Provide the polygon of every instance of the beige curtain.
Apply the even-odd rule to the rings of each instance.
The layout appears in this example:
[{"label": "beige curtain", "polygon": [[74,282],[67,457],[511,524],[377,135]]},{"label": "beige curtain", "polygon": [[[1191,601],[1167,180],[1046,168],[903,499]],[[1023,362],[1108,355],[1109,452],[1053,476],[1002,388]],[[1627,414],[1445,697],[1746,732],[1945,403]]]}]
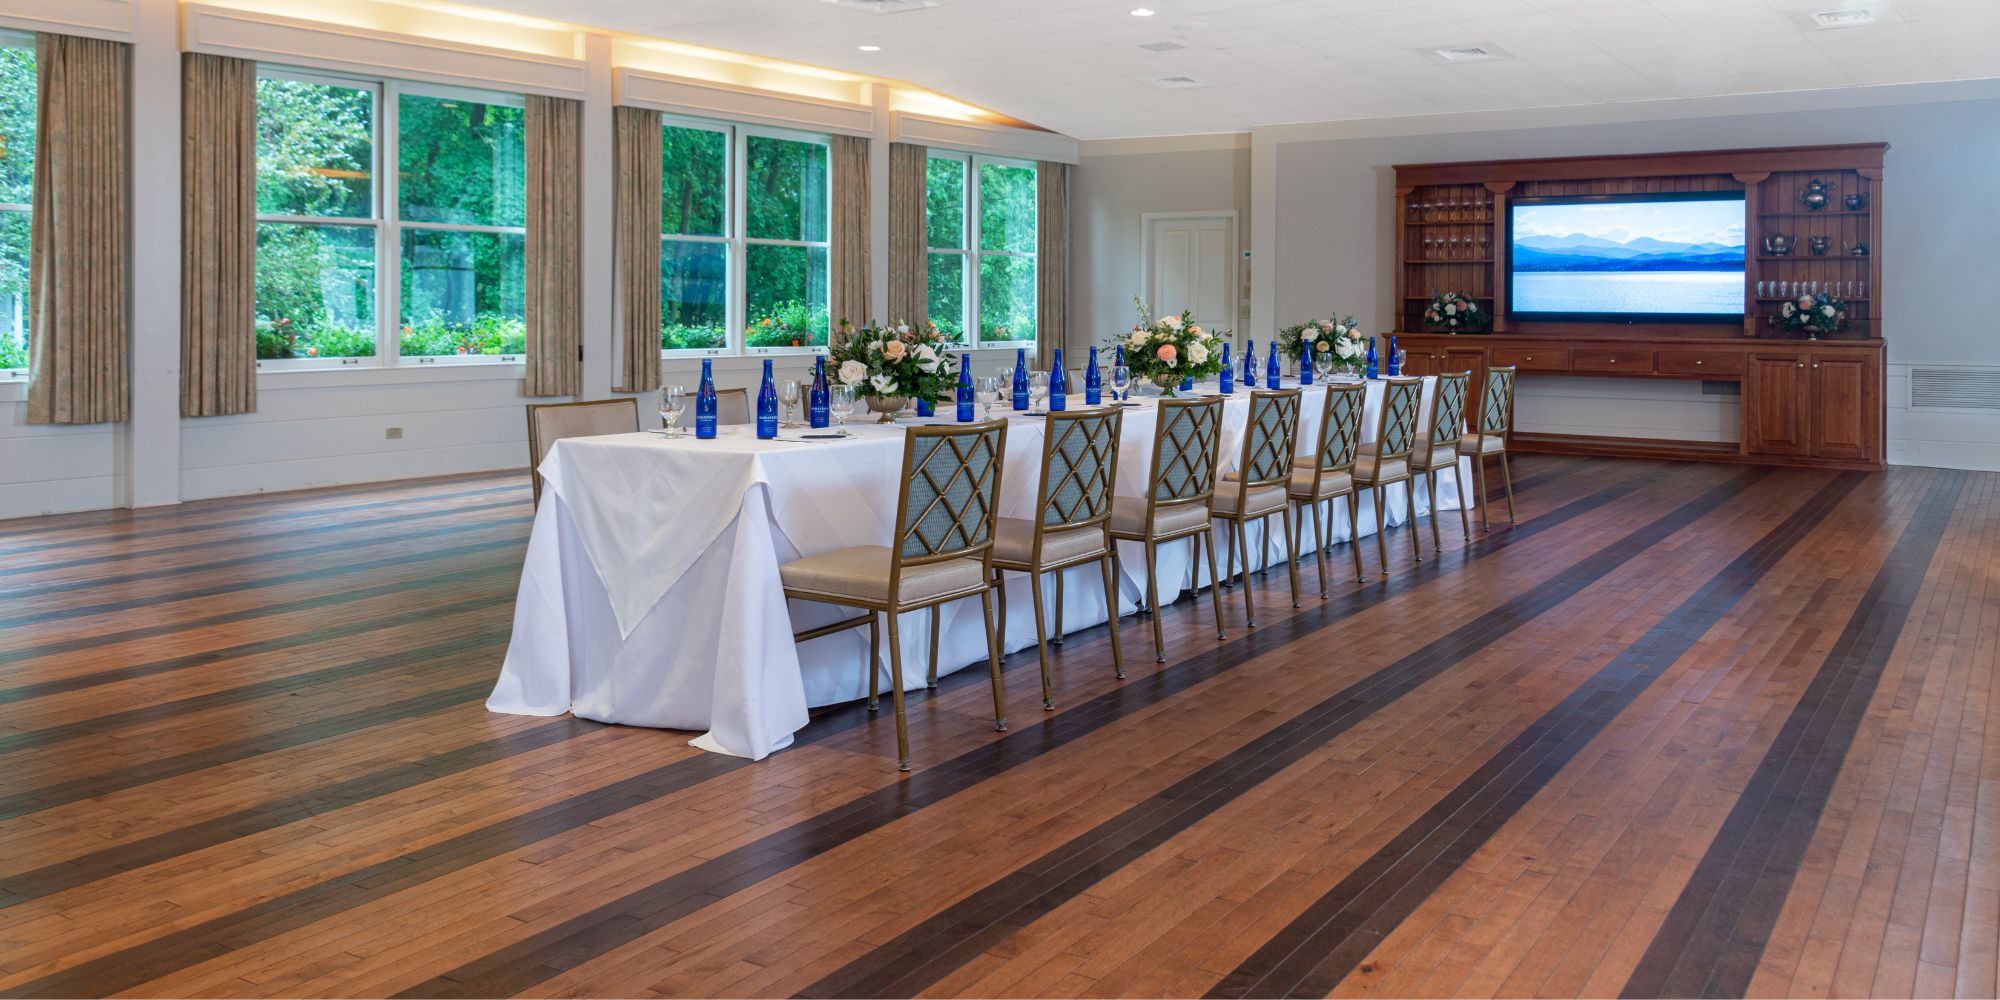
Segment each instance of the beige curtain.
[{"label": "beige curtain", "polygon": [[256,141],[255,62],[191,52],[183,55],[182,212],[183,244],[182,295],[181,414],[187,418],[255,412],[257,404],[255,310],[256,207],[255,176]]},{"label": "beige curtain", "polygon": [[582,308],[581,295],[581,198],[580,175],[582,107],[581,101],[529,95],[524,118],[526,141],[526,207],[525,276],[526,365],[524,396],[574,396],[582,393],[581,355]]},{"label": "beige curtain", "polygon": [[843,318],[861,327],[870,319],[870,251],[869,138],[834,134],[831,140],[832,215],[831,224],[829,316],[836,329]]},{"label": "beige curtain", "polygon": [[1053,363],[1054,350],[1067,347],[1069,303],[1070,164],[1043,161],[1038,164],[1037,207],[1037,356],[1044,371]]},{"label": "beige curtain", "polygon": [[614,389],[624,392],[646,392],[660,387],[661,305],[660,293],[663,159],[661,120],[658,111],[620,106],[614,109],[616,208],[615,261],[621,318],[619,345],[622,380]]},{"label": "beige curtain", "polygon": [[920,323],[928,319],[928,267],[926,213],[927,147],[903,143],[892,143],[890,147],[888,265],[889,269],[888,314],[881,321]]},{"label": "beige curtain", "polygon": [[39,146],[34,166],[29,295],[32,320],[31,377],[26,404],[28,423],[85,424],[127,420],[129,415],[128,322],[129,259],[126,137],[127,45],[102,40],[46,34],[37,36]]}]

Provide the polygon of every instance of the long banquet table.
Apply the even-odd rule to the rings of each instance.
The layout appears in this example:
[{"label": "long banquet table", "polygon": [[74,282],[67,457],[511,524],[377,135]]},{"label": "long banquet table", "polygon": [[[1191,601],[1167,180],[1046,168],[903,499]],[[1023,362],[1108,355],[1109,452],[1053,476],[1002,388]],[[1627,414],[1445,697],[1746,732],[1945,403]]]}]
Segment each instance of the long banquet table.
[{"label": "long banquet table", "polygon": [[[785,747],[808,720],[808,708],[866,697],[866,630],[852,630],[797,645],[793,631],[842,618],[844,609],[784,599],[777,567],[795,558],[852,545],[889,543],[897,504],[904,428],[857,422],[848,440],[808,441],[789,428],[775,441],[758,441],[749,426],[724,427],[715,440],[668,439],[651,432],[558,440],[540,466],[545,492],[534,520],[516,605],[513,636],[488,709],[527,716],[572,713],[596,721],[702,732],[693,746],[758,759]],[[1017,417],[1010,422],[1001,483],[1002,515],[1032,517],[1044,438],[1042,417]],[[1157,404],[1142,399],[1125,411],[1116,492],[1143,497],[1156,429]],[[941,608],[939,674],[986,663],[978,600]],[[1096,569],[1064,586],[1064,628],[1073,631],[1107,619]],[[1169,602],[1196,583],[1190,542],[1161,547],[1157,565],[1160,599]],[[1008,574],[1007,652],[1033,645],[1035,633],[1025,575]],[[903,631],[905,685],[921,689],[927,669],[928,612],[912,612]],[[1249,395],[1241,390],[1226,402],[1220,470],[1238,466]],[[1131,545],[1121,550],[1120,615],[1132,614],[1143,594],[1143,553]],[[1322,388],[1308,386],[1301,410],[1299,453],[1310,453],[1316,443]],[[1287,556],[1288,539],[1250,535],[1252,568]],[[1469,460],[1461,460],[1458,477],[1440,477],[1439,509],[1457,510]],[[1374,438],[1382,382],[1369,382],[1363,439]],[[1324,518],[1334,539],[1347,539],[1347,514],[1337,500]],[[1403,524],[1403,488],[1393,486],[1385,514],[1390,524]],[[1372,499],[1364,492],[1359,515],[1364,535],[1373,533]],[[1128,656],[1146,656],[1151,639],[1135,633],[1127,642]],[[1053,579],[1044,575],[1045,598],[1053,602]],[[1417,509],[1427,510],[1425,490],[1417,490]],[[1426,412],[1435,381],[1426,379]]]}]

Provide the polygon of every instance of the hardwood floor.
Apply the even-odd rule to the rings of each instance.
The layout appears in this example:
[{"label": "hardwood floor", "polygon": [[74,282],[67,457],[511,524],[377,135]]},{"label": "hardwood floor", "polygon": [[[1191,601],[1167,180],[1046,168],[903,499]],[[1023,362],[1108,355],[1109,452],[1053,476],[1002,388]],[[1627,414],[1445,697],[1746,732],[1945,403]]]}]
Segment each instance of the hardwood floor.
[{"label": "hardwood floor", "polygon": [[896,773],[893,725],[851,705],[820,714],[793,747],[757,764],[690,749],[685,734],[487,713],[483,707],[506,643],[531,505],[524,476],[469,477],[0,523],[0,995],[815,996],[1993,995],[2000,986],[2000,729],[1991,724],[2000,646],[2000,475],[1896,467],[1885,475],[1529,455],[1516,460],[1520,520],[1461,541],[1449,516],[1442,554],[1390,545],[1391,575],[1356,584],[1339,567],[1329,597],[1292,610],[1282,572],[1258,581],[1259,627],[1248,630],[1232,597],[1229,639],[1217,642],[1207,595],[1163,609],[1170,662],[1113,679],[1104,626],[1072,634],[1057,656],[1057,710],[1043,713],[1032,650],[1008,658],[1011,732],[993,733],[984,669],[956,673],[910,704],[916,772]]}]

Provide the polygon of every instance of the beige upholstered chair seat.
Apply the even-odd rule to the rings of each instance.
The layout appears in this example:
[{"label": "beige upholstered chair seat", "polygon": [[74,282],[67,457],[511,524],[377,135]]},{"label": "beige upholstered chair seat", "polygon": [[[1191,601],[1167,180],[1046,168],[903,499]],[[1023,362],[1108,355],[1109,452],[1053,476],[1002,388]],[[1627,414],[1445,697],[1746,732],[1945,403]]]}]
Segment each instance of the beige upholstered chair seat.
[{"label": "beige upholstered chair seat", "polygon": [[1505,451],[1505,437],[1499,434],[1467,434],[1459,440],[1458,450],[1462,455],[1499,453]]},{"label": "beige upholstered chair seat", "polygon": [[[882,604],[887,601],[892,550],[885,546],[855,546],[810,556],[780,566],[782,587],[799,595],[820,595],[837,600],[846,599]],[[910,604],[958,592],[978,592],[985,584],[982,561],[972,557],[904,567],[899,598],[900,603]]]},{"label": "beige upholstered chair seat", "polygon": [[1455,464],[1459,456],[1458,443],[1454,442],[1433,447],[1429,438],[1420,436],[1417,440],[1410,460],[1414,467],[1422,469],[1439,468],[1449,468]]},{"label": "beige upholstered chair seat", "polygon": [[[1042,561],[1044,565],[1057,564],[1104,553],[1107,538],[1102,527],[1094,525],[1086,528],[1048,531],[1043,536]],[[1000,517],[996,531],[994,557],[997,562],[1020,566],[1030,565],[1032,561],[1035,524],[1031,519]]]},{"label": "beige upholstered chair seat", "polygon": [[1318,495],[1314,495],[1313,486],[1314,472],[1310,469],[1293,471],[1289,491],[1293,499],[1310,500],[1341,496],[1354,492],[1354,477],[1348,472],[1326,473],[1321,479]]},{"label": "beige upholstered chair seat", "polygon": [[[1164,506],[1157,509],[1155,522],[1150,529],[1151,534],[1165,535],[1193,529],[1205,525],[1209,519],[1208,507],[1199,503],[1187,503],[1174,506]],[[1116,533],[1131,535],[1147,535],[1149,530],[1146,520],[1147,504],[1144,499],[1119,496],[1113,500],[1112,527]]]},{"label": "beige upholstered chair seat", "polygon": [[1361,483],[1370,483],[1382,480],[1395,480],[1407,477],[1409,472],[1409,462],[1404,459],[1394,459],[1384,462],[1378,462],[1378,456],[1369,452],[1363,452],[1357,456],[1354,474],[1355,481]]},{"label": "beige upholstered chair seat", "polygon": [[1218,514],[1236,514],[1239,498],[1244,504],[1244,513],[1249,516],[1282,510],[1288,505],[1288,488],[1286,484],[1276,484],[1249,491],[1246,497],[1239,497],[1240,490],[1235,489],[1219,490],[1212,499],[1212,509]]}]

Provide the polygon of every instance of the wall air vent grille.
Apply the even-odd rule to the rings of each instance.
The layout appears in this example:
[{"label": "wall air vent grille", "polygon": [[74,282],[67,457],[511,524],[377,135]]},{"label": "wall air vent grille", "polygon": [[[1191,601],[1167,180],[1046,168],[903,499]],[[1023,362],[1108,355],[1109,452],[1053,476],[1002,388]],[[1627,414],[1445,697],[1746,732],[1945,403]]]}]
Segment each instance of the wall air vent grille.
[{"label": "wall air vent grille", "polygon": [[2000,367],[1938,367],[1912,366],[1909,377],[1911,405],[1912,409],[1967,409],[2000,410]]}]

